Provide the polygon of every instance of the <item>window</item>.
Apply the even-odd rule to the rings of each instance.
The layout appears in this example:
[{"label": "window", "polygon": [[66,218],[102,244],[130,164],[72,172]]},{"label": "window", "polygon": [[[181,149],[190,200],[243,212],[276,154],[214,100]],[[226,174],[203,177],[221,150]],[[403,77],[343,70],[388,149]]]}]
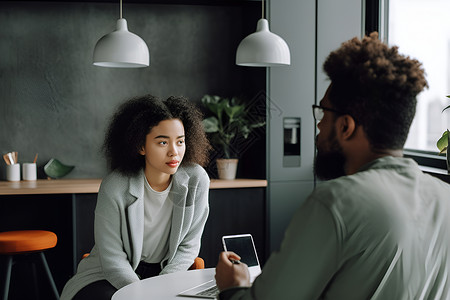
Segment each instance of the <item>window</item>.
[{"label": "window", "polygon": [[407,149],[437,152],[436,142],[445,130],[450,127],[450,114],[446,111],[442,114],[442,109],[450,104],[450,100],[445,96],[450,94],[450,0],[389,0],[388,6],[388,13],[387,38],[388,44],[399,46],[399,52],[406,54],[421,61],[425,69],[429,88],[419,94],[416,114],[405,147]]}]

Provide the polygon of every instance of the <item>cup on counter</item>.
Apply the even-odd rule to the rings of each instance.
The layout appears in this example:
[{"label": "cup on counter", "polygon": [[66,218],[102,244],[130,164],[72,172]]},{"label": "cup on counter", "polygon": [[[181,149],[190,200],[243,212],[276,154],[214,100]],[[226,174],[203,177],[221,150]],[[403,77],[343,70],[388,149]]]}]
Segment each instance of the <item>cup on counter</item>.
[{"label": "cup on counter", "polygon": [[19,163],[15,163],[17,164],[6,165],[6,177],[7,181],[20,181],[20,165]]},{"label": "cup on counter", "polygon": [[22,168],[22,172],[23,180],[28,181],[35,181],[37,178],[37,172],[36,163],[23,163]]}]

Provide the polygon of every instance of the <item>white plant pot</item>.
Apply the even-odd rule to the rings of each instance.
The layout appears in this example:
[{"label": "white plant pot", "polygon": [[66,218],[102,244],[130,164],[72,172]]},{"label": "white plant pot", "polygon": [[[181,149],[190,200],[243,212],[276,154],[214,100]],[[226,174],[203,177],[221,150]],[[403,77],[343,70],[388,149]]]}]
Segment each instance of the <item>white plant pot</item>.
[{"label": "white plant pot", "polygon": [[230,180],[232,180],[236,178],[237,165],[238,165],[238,159],[217,159],[216,161],[219,179]]}]

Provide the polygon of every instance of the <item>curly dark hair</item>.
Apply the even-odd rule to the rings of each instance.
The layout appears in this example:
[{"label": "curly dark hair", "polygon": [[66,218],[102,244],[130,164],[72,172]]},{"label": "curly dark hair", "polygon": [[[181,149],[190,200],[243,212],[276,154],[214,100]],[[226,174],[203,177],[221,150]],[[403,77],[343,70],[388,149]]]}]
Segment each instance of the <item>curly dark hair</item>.
[{"label": "curly dark hair", "polygon": [[181,165],[196,163],[203,166],[207,164],[211,147],[204,131],[202,124],[203,115],[197,107],[186,98],[172,96],[163,101],[151,95],[147,95],[131,99],[119,106],[118,110],[113,116],[107,130],[103,148],[110,170],[116,170],[127,175],[133,175],[138,173],[141,169],[145,167],[145,158],[139,152],[145,144],[147,134],[163,120],[178,119],[183,123],[185,131],[186,152],[182,161]]},{"label": "curly dark hair", "polygon": [[353,117],[357,123],[363,127],[373,150],[390,149],[402,149],[406,140],[411,123],[414,117],[417,103],[416,97],[427,85],[424,69],[419,61],[398,53],[398,47],[389,47],[378,39],[378,32],[374,32],[362,39],[354,38],[342,44],[340,48],[330,54],[327,58],[323,67],[331,82],[331,87],[329,98],[335,109],[347,113]]}]

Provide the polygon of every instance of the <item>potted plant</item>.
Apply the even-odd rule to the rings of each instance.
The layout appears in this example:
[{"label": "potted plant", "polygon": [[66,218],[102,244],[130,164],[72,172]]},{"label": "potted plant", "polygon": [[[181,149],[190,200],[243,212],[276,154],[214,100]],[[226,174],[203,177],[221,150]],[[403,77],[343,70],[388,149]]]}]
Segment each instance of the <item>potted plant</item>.
[{"label": "potted plant", "polygon": [[203,120],[203,125],[206,131],[210,136],[211,143],[222,158],[216,160],[219,178],[222,179],[235,179],[237,166],[242,140],[246,140],[254,129],[265,125],[265,122],[261,118],[255,117],[250,113],[249,109],[243,101],[235,97],[231,99],[213,95],[205,95],[201,100],[202,103],[213,115]]},{"label": "potted plant", "polygon": [[[440,151],[440,155],[441,154],[445,153],[446,155],[447,169],[450,174],[450,157],[448,149],[448,145],[450,144],[450,136],[448,128],[443,134],[441,138],[437,141],[437,146]],[[450,108],[450,105],[446,107],[441,111],[443,112],[448,109]],[[447,98],[450,98],[450,95],[448,95]]]}]

